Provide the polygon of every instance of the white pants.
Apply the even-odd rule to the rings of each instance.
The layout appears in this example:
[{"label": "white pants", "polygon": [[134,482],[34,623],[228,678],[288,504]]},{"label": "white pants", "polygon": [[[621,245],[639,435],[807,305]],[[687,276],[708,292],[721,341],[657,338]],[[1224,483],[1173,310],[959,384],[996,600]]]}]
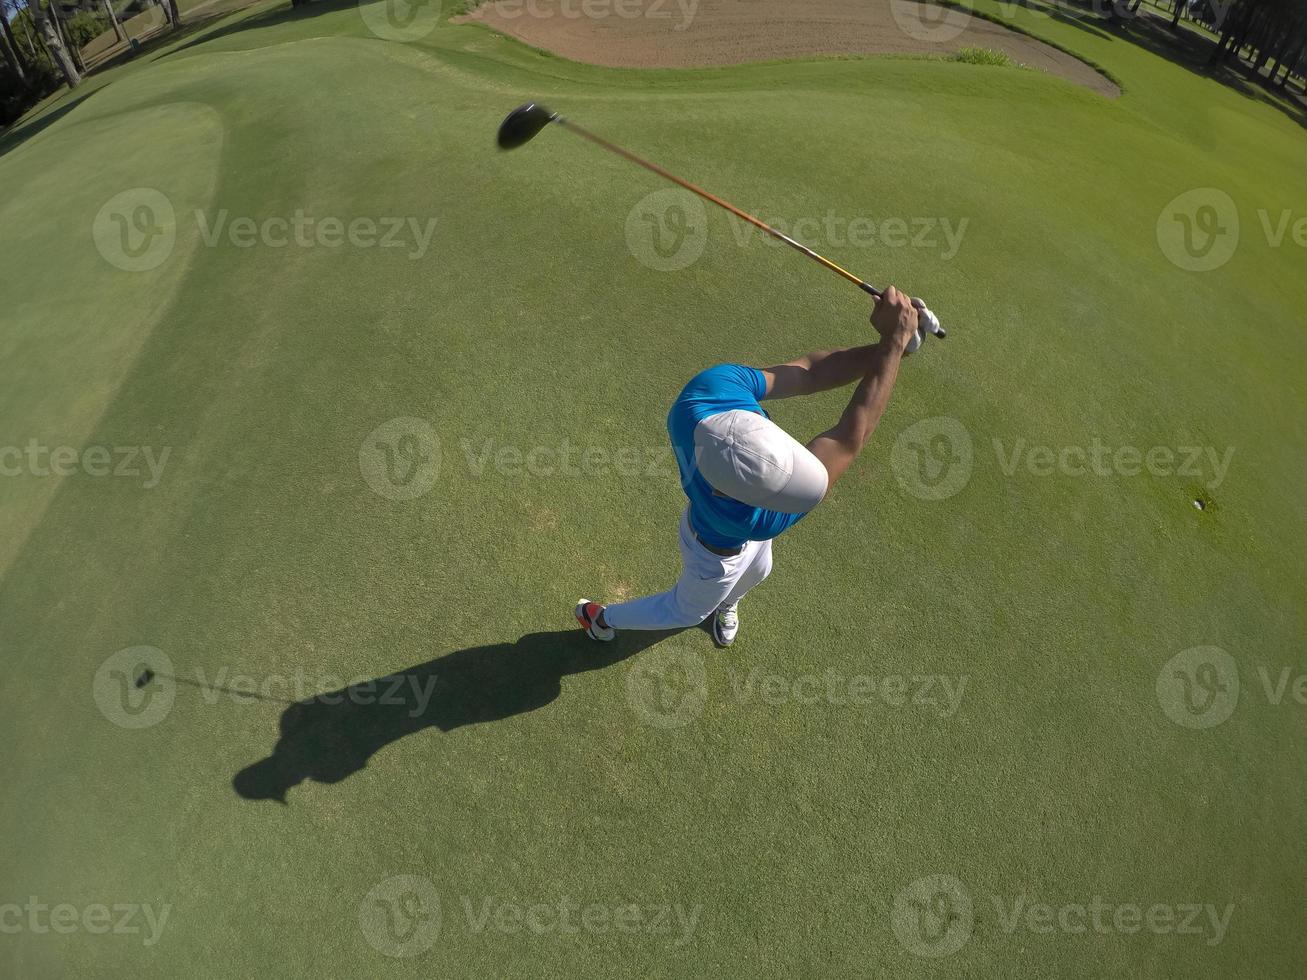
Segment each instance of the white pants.
[{"label": "white pants", "polygon": [[654,630],[687,627],[699,624],[723,605],[732,605],[767,577],[772,567],[772,541],[748,541],[738,556],[724,557],[711,553],[694,535],[689,524],[687,507],[680,520],[679,541],[683,564],[681,577],[673,588],[665,592],[606,607],[604,617],[609,626],[617,629]]}]

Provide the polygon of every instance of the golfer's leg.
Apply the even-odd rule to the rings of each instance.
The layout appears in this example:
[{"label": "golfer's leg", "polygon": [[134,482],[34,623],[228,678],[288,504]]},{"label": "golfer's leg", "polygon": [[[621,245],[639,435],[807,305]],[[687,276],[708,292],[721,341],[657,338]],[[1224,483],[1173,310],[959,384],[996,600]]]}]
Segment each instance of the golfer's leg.
[{"label": "golfer's leg", "polygon": [[734,583],[729,580],[700,581],[685,571],[674,588],[663,593],[605,607],[603,620],[610,626],[619,630],[651,630],[683,628],[699,624],[715,611]]},{"label": "golfer's leg", "polygon": [[756,553],[751,557],[751,561],[725,599],[723,604],[729,606],[735,604],[747,593],[766,579],[772,569],[772,544],[771,539],[757,543]]},{"label": "golfer's leg", "polygon": [[717,559],[702,548],[690,533],[687,520],[683,516],[680,532],[680,547],[683,564],[681,577],[673,588],[665,592],[622,603],[606,606],[603,620],[615,629],[651,630],[681,628],[697,625],[714,612],[731,591],[747,566]]}]

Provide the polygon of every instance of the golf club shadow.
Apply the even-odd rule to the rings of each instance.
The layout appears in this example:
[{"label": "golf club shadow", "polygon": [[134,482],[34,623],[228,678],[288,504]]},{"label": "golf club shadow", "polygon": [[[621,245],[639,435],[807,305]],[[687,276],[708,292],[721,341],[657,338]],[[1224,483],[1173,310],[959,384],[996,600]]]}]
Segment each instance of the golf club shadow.
[{"label": "golf club shadow", "polygon": [[338,783],[364,768],[373,754],[403,737],[434,727],[446,732],[468,725],[494,721],[539,709],[559,697],[562,677],[612,666],[648,648],[677,631],[630,632],[605,645],[588,640],[577,628],[564,631],[527,634],[515,642],[483,646],[452,652],[406,670],[293,703],[280,715],[280,737],[270,756],[237,772],[232,784],[237,794],[249,800],[274,800],[285,804],[288,790],[307,779],[322,783]]}]

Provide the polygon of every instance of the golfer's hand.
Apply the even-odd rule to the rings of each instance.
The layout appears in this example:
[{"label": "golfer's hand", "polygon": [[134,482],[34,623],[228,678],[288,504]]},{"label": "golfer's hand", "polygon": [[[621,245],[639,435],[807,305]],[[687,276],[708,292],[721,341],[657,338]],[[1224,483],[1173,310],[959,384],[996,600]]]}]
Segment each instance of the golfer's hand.
[{"label": "golfer's hand", "polygon": [[903,349],[916,332],[918,325],[917,311],[911,302],[910,298],[892,286],[888,286],[876,302],[870,318],[871,324],[882,339]]}]

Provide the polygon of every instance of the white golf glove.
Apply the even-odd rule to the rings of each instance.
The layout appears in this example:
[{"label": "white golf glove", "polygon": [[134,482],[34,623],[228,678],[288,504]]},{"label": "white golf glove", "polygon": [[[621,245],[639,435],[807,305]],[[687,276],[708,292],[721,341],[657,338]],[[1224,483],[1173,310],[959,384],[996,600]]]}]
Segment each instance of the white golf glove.
[{"label": "white golf glove", "polygon": [[923,342],[927,334],[933,334],[942,338],[946,335],[937,316],[926,306],[923,300],[914,297],[911,301],[918,312],[918,328],[906,346],[904,352],[905,357],[914,352]]}]

